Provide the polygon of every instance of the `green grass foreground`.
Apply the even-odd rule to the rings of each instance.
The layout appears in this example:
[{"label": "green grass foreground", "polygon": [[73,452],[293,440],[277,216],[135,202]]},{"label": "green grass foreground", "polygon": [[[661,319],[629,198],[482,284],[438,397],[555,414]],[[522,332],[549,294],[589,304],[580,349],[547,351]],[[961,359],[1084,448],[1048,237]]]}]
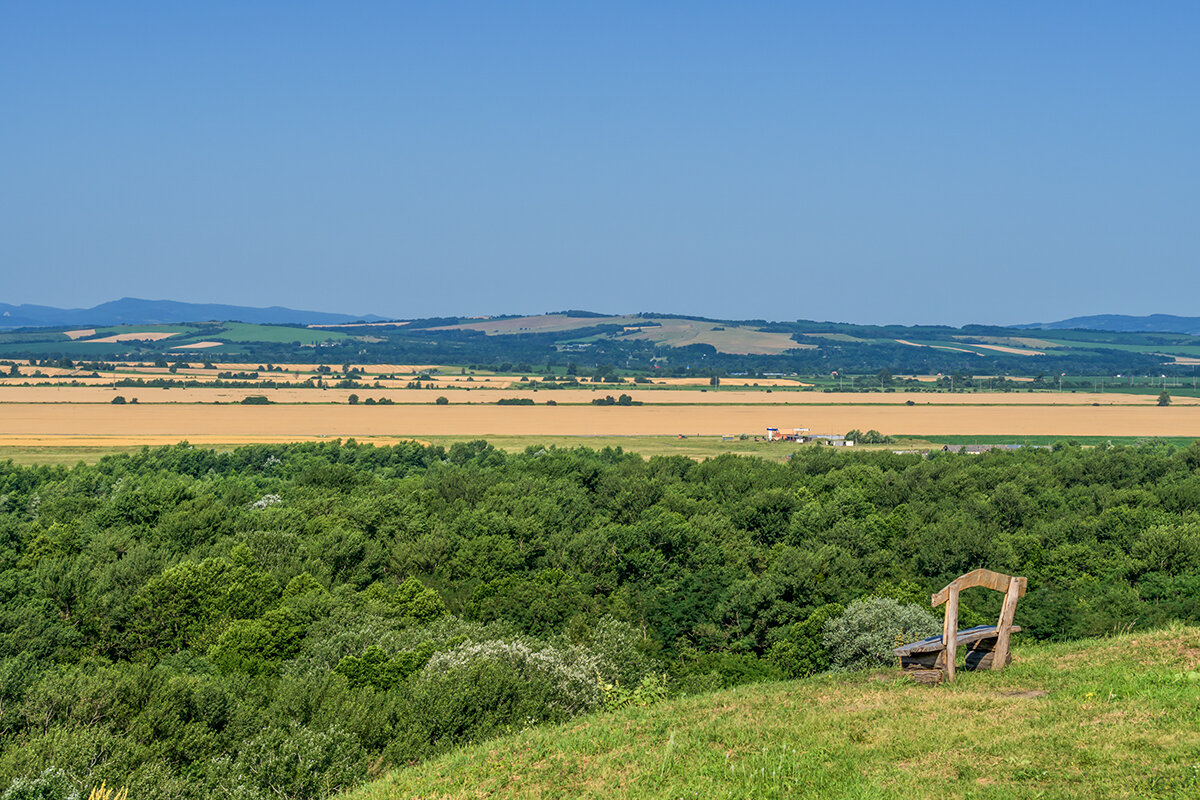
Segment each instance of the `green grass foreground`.
[{"label": "green grass foreground", "polygon": [[1197,798],[1200,788],[1200,628],[1177,625],[1159,631],[1062,644],[1016,647],[1014,664],[1002,672],[962,673],[954,686],[920,687],[899,676],[898,670],[823,676],[808,680],[756,685],[583,718],[561,726],[533,728],[400,770],[346,795],[347,800],[410,798],[1075,798]]}]

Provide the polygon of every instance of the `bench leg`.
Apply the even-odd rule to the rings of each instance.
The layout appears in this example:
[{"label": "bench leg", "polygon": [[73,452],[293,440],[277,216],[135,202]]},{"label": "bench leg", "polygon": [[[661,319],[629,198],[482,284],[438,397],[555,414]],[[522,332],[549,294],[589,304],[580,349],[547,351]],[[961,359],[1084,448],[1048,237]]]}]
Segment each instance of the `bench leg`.
[{"label": "bench leg", "polygon": [[997,627],[998,636],[995,647],[995,657],[991,665],[991,669],[1002,669],[1012,660],[1009,651],[1009,640],[1016,607],[1020,594],[1020,584],[1018,578],[1012,577],[1009,582]]},{"label": "bench leg", "polygon": [[958,588],[952,588],[947,599],[943,627],[943,642],[945,653],[945,666],[947,681],[953,683],[955,675],[955,664],[957,653],[957,635],[959,596]]}]

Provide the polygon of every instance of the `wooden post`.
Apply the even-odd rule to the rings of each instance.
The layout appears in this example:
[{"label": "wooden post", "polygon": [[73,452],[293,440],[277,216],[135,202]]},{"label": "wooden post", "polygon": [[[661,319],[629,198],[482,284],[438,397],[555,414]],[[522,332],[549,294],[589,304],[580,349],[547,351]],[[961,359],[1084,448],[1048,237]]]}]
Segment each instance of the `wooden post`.
[{"label": "wooden post", "polygon": [[955,661],[957,653],[957,639],[959,588],[955,586],[950,589],[946,603],[943,630],[943,643],[945,654],[945,669],[948,682],[953,682],[955,675]]},{"label": "wooden post", "polygon": [[1010,633],[1020,592],[1020,580],[1016,577],[1011,577],[1009,583],[997,626],[997,637],[991,669],[1002,669],[1008,662]]}]

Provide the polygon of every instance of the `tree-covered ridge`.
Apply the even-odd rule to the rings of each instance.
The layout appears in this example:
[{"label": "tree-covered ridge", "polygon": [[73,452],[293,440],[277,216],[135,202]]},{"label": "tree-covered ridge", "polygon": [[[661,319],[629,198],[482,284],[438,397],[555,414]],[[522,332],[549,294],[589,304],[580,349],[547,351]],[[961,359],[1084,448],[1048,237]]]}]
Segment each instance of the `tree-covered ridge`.
[{"label": "tree-covered ridge", "polygon": [[[921,602],[955,576],[979,565],[1031,579],[1016,620],[1035,638],[1065,638],[1200,616],[1200,445],[1054,449],[962,456],[800,450],[787,464],[726,456],[699,463],[680,457],[641,458],[618,450],[540,449],[511,456],[480,442],[444,448],[408,444],[385,448],[336,443],[254,446],[223,454],[178,444],[71,468],[0,466],[0,788],[23,776],[81,786],[106,780],[146,797],[322,797],[385,769],[495,734],[601,707],[766,678],[800,676],[830,665],[821,631],[850,601],[869,595]],[[965,595],[964,622],[995,614],[998,597]]]},{"label": "tree-covered ridge", "polygon": [[[119,329],[99,331],[91,338],[68,339],[64,330],[36,328],[0,332],[0,358],[34,359],[38,361],[202,357],[238,363],[307,363],[316,358],[327,363],[481,365],[524,364],[564,367],[572,363],[588,370],[611,368],[665,375],[772,373],[873,375],[885,368],[897,374],[950,374],[1191,376],[1191,358],[1200,353],[1200,337],[1182,332],[1058,330],[1029,338],[1029,331],[997,326],[877,325],[809,321],[723,320],[674,314],[644,313],[614,317],[576,311],[559,316],[579,325],[563,329],[559,324],[544,330],[536,324],[493,334],[463,326],[482,325],[479,319],[457,317],[417,319],[397,325],[342,325],[312,328],[289,325],[253,325],[234,322],[199,322],[155,328],[174,335],[158,340],[114,341],[107,335]],[[762,342],[756,337],[693,341],[668,335],[656,340],[653,333],[673,320],[684,320],[725,338],[733,329],[772,335],[773,346],[764,350],[748,342]],[[775,351],[780,342],[794,344],[793,349]],[[180,348],[205,343],[202,352]],[[489,322],[506,321],[511,317],[492,317]],[[631,334],[631,326],[648,335]]]}]

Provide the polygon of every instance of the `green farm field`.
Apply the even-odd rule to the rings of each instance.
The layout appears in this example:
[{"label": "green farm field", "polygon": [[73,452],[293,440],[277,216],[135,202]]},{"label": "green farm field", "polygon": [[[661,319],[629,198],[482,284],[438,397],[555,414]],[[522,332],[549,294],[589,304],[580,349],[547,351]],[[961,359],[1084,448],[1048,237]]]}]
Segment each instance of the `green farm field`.
[{"label": "green farm field", "polygon": [[[598,450],[613,448],[647,457],[679,455],[695,459],[705,459],[723,455],[754,456],[774,461],[785,461],[801,449],[819,447],[823,445],[759,441],[717,436],[576,436],[524,435],[438,436],[416,436],[416,441],[449,447],[457,443],[484,440],[497,449],[512,453],[545,448],[570,449],[580,447]],[[1185,447],[1196,441],[1195,437],[1073,436],[932,435],[897,435],[888,444],[856,446],[855,451],[877,450],[892,451],[934,451],[945,445],[1004,444],[1046,447],[1061,443],[1077,444],[1085,447],[1163,443]],[[81,462],[91,464],[108,455],[139,452],[144,446],[174,443],[163,439],[155,438],[144,444],[77,444],[0,445],[0,460],[25,465],[73,465]],[[247,442],[207,441],[197,446],[222,452],[232,451]],[[363,444],[391,445],[401,440],[394,437],[359,437],[355,440]]]}]

